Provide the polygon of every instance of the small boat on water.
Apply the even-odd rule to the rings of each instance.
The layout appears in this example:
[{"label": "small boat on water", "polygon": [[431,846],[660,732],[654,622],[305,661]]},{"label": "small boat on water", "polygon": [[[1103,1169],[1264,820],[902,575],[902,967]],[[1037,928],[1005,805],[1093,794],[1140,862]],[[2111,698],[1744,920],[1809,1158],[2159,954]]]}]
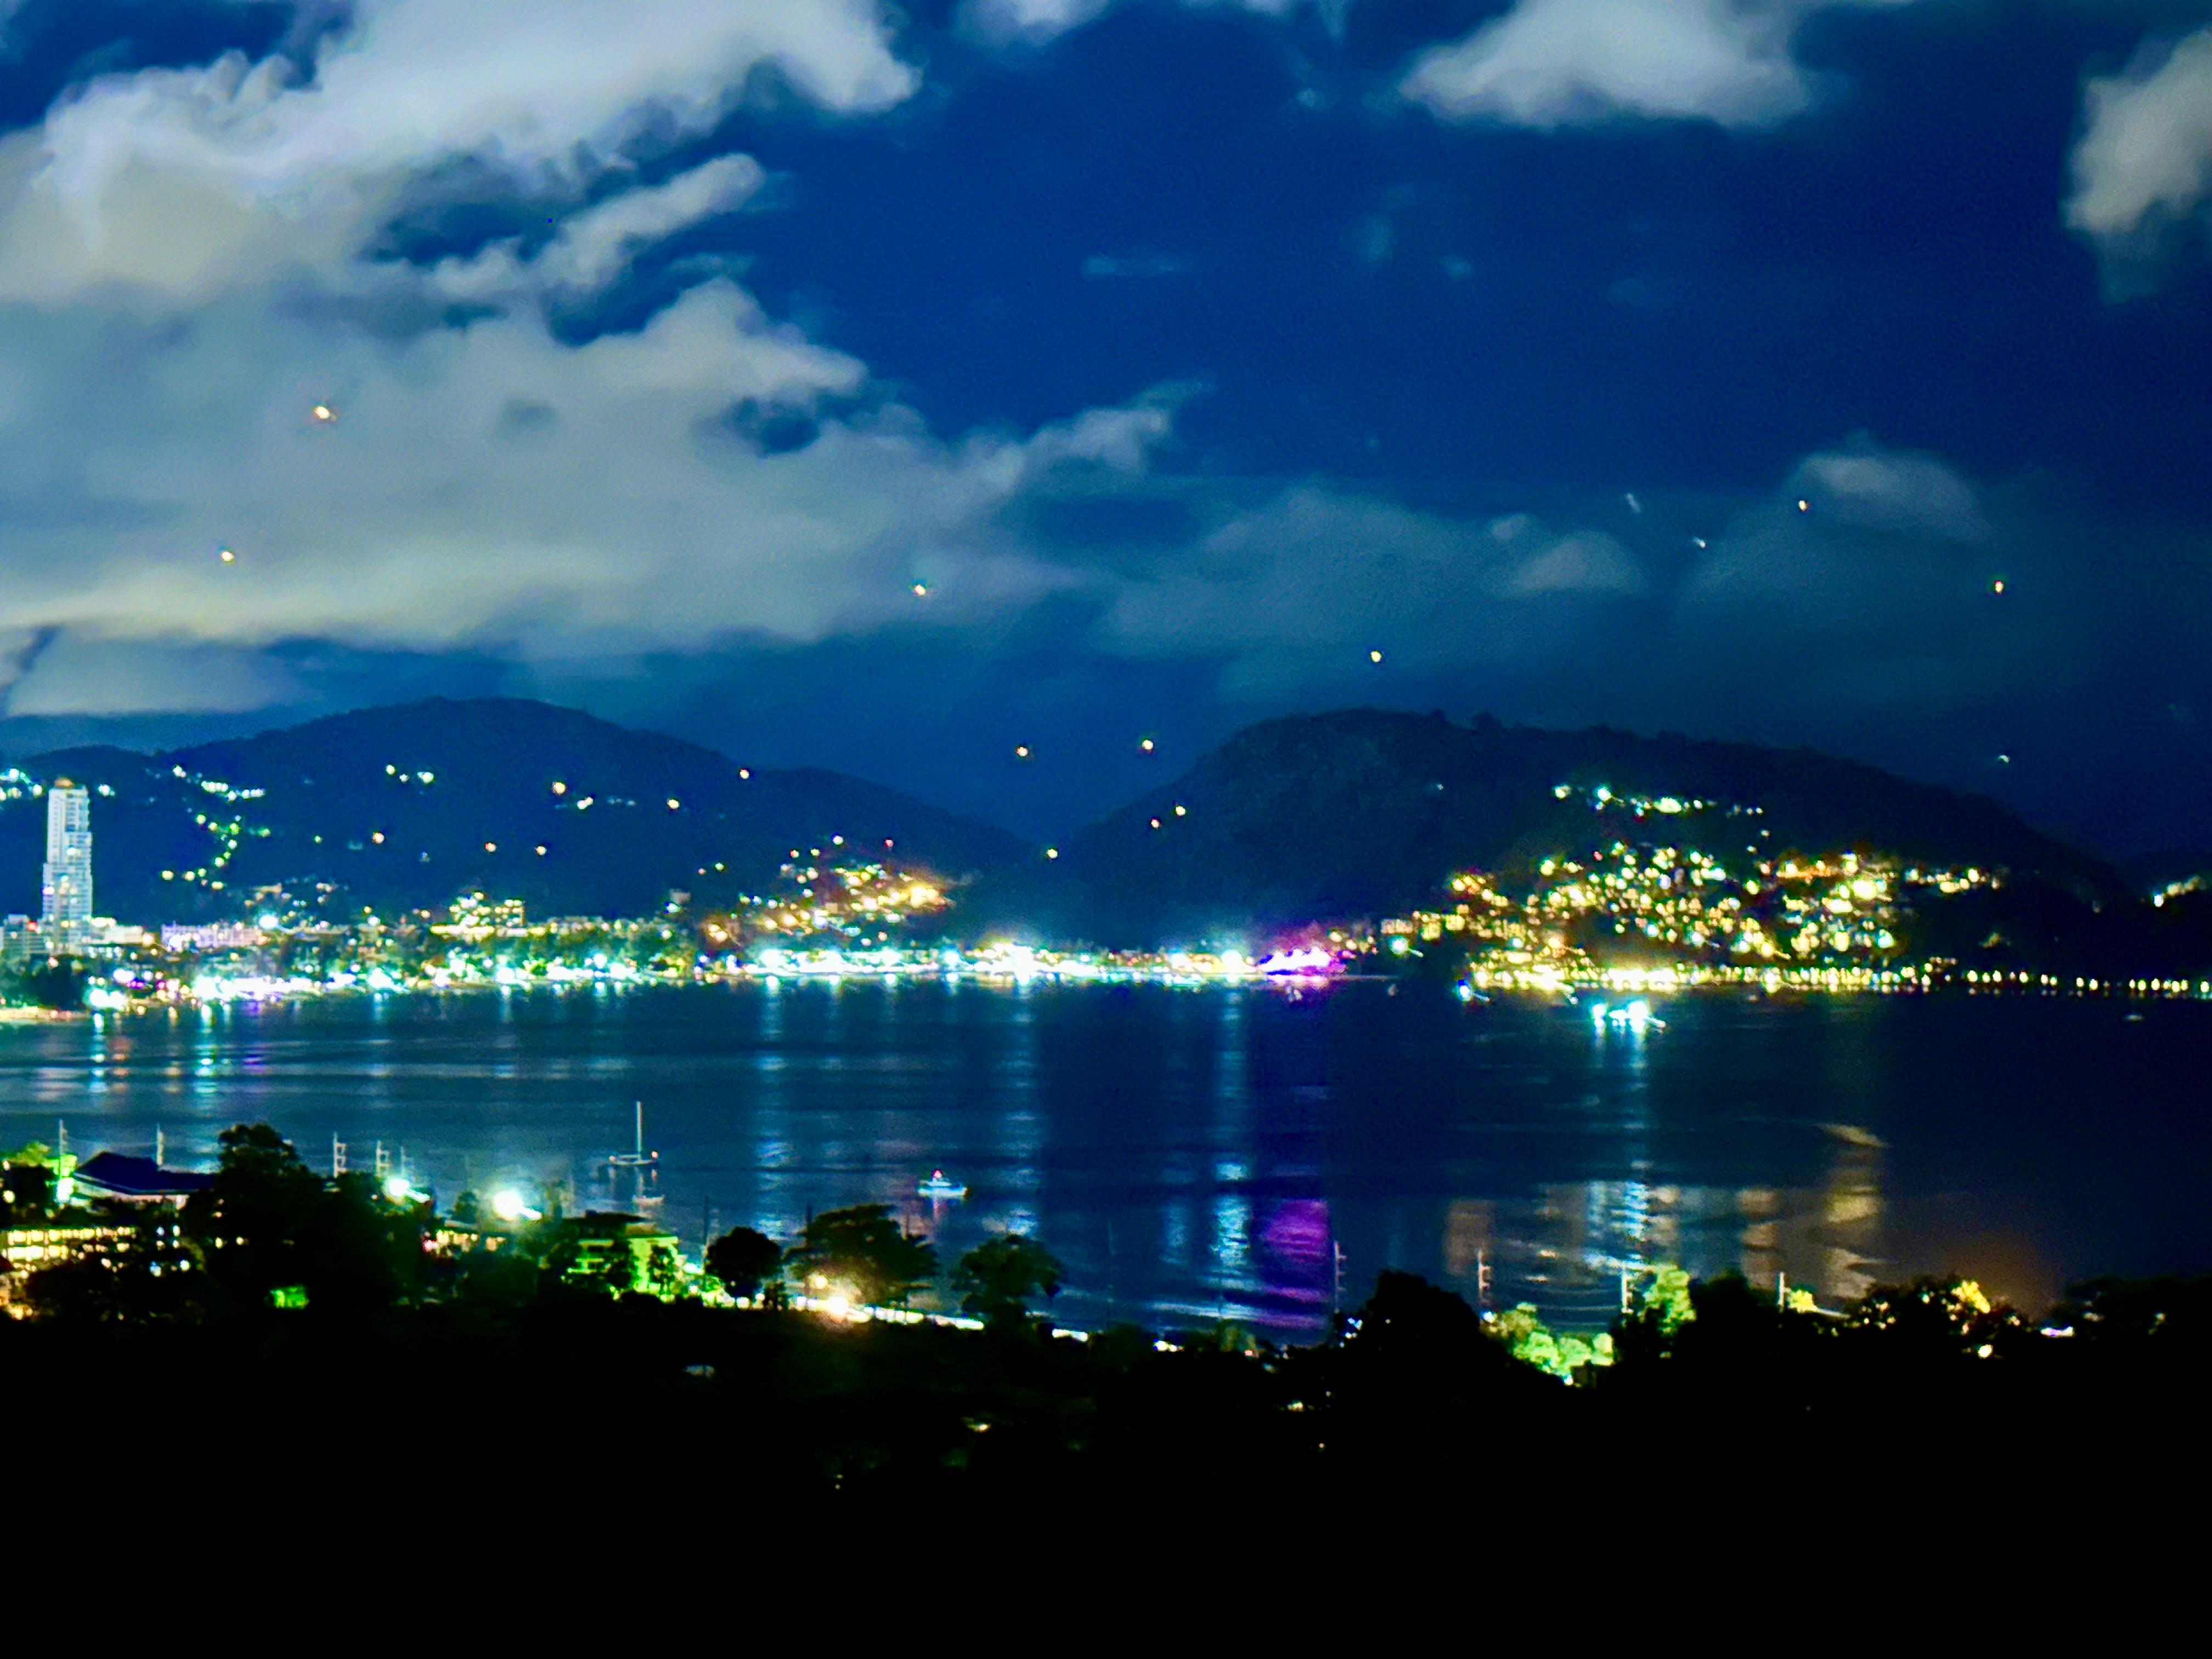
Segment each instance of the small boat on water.
[{"label": "small boat on water", "polygon": [[644,1143],[641,1100],[634,1106],[634,1151],[611,1153],[600,1161],[599,1168],[611,1188],[619,1186],[623,1189],[617,1200],[642,1207],[657,1206],[665,1200],[660,1186],[658,1150],[649,1151]]},{"label": "small boat on water", "polygon": [[919,1183],[918,1191],[921,1195],[936,1201],[964,1200],[968,1194],[968,1186],[948,1180],[942,1170],[935,1170],[928,1178]]}]

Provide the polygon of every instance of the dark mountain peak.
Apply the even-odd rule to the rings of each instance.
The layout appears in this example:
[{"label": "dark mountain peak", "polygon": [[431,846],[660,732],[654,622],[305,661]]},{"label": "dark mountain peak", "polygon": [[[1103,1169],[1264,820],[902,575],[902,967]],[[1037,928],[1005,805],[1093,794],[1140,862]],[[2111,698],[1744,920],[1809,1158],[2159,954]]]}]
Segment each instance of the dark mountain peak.
[{"label": "dark mountain peak", "polygon": [[1357,708],[1268,720],[1236,733],[1182,775],[1073,838],[1050,871],[1030,873],[1020,905],[1099,937],[1186,938],[1250,926],[1397,913],[1433,897],[1453,870],[1498,868],[1516,856],[1574,848],[1594,835],[1621,832],[1593,821],[1596,791],[1619,799],[1674,798],[1711,804],[1694,818],[1668,819],[1668,836],[1705,836],[1730,854],[1864,849],[1924,863],[2005,868],[2100,896],[2121,890],[2116,873],[2100,861],[2033,830],[1994,801],[1910,781],[1821,752],[1598,729],[1562,731]]},{"label": "dark mountain peak", "polygon": [[64,778],[81,787],[92,787],[120,777],[133,777],[148,764],[148,757],[110,745],[86,745],[52,752],[15,764],[44,782],[57,782]]},{"label": "dark mountain peak", "polygon": [[436,697],[337,714],[243,738],[191,746],[157,757],[196,769],[273,763],[317,754],[344,757],[390,749],[378,765],[407,763],[410,771],[440,757],[477,760],[506,772],[574,757],[597,757],[624,767],[691,765],[710,772],[734,765],[715,751],[663,734],[628,728],[581,711],[531,699],[501,697],[464,699]]}]

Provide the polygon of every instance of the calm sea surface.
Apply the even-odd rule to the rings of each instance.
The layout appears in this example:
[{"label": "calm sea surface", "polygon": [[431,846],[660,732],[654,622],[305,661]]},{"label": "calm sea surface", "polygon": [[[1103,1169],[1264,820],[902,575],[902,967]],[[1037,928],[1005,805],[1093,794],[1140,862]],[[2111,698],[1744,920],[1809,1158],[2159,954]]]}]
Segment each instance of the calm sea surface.
[{"label": "calm sea surface", "polygon": [[[1893,1000],[1786,1004],[1683,998],[1649,1036],[1595,1030],[1580,1010],[1497,1004],[1462,1007],[1443,993],[1353,984],[1297,997],[1282,990],[855,983],[332,999],[51,1026],[0,1026],[0,1145],[52,1137],[64,1119],[73,1150],[150,1151],[159,1125],[173,1164],[212,1161],[222,1127],[267,1119],[322,1165],[336,1136],[363,1167],[379,1141],[441,1196],[562,1180],[584,1202],[617,1200],[598,1164],[629,1145],[635,1100],[662,1161],[665,1218],[695,1248],[709,1221],[791,1237],[811,1210],[871,1199],[896,1204],[951,1258],[999,1228],[1034,1231],[1073,1269],[1059,1316],[1075,1325],[1126,1316],[1166,1328],[1230,1316],[1287,1335],[1324,1326],[1340,1267],[1347,1305],[1389,1264],[1504,1302],[1533,1300],[1558,1322],[1598,1325],[1616,1303],[1623,1264],[1671,1261],[1850,1296],[1876,1279],[1955,1267],[2039,1310],[2072,1281],[2098,1273],[2212,1269],[2206,1198],[2212,1173],[2212,1006],[2020,1000]],[[932,1206],[915,1188],[935,1167],[971,1185],[968,1201]]]}]

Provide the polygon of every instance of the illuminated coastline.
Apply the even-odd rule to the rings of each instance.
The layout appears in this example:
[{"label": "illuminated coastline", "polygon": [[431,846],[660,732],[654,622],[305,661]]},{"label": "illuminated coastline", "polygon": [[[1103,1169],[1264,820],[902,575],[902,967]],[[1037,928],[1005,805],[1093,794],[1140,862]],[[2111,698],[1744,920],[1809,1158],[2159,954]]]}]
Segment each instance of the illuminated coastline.
[{"label": "illuminated coastline", "polygon": [[[1549,795],[1564,814],[1535,849],[1493,870],[1459,869],[1439,884],[1436,902],[1391,916],[1331,920],[1179,949],[1083,948],[1005,933],[979,940],[962,914],[963,884],[833,837],[791,849],[766,890],[695,911],[688,892],[672,891],[658,915],[529,918],[520,899],[468,890],[442,909],[331,917],[326,893],[305,898],[273,887],[240,896],[240,918],[149,927],[94,921],[64,941],[31,925],[8,940],[12,957],[76,961],[86,975],[80,1006],[99,1014],[167,1006],[271,1001],[310,995],[782,981],[958,980],[1008,983],[1314,986],[1348,976],[1443,980],[1468,1003],[1499,994],[1571,1000],[1590,995],[1657,999],[1701,993],[1835,996],[1929,994],[2212,999],[2212,978],[2054,971],[2051,962],[1993,961],[1972,943],[1976,911],[2008,885],[2001,868],[1932,866],[1866,848],[1810,853],[1775,848],[1760,806],[1561,782]],[[214,781],[187,779],[223,803],[258,795]],[[434,775],[386,769],[397,781],[428,788]]]}]

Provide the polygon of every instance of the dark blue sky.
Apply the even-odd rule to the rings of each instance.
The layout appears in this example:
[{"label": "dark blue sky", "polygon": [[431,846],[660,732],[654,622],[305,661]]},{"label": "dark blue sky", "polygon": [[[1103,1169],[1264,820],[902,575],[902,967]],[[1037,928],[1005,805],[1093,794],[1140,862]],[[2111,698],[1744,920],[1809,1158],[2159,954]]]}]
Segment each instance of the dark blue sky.
[{"label": "dark blue sky", "polygon": [[644,16],[593,0],[387,0],[370,7],[31,4],[0,36],[0,749],[88,737],[152,742],[442,690],[544,694],[768,762],[835,764],[1042,834],[1101,810],[1255,715],[1355,702],[1815,744],[2007,799],[2039,821],[2118,852],[2212,842],[2212,677],[2201,645],[2212,588],[2212,5],[1874,0],[1517,0],[1517,3],[969,0],[886,16],[864,0],[672,0]]}]

